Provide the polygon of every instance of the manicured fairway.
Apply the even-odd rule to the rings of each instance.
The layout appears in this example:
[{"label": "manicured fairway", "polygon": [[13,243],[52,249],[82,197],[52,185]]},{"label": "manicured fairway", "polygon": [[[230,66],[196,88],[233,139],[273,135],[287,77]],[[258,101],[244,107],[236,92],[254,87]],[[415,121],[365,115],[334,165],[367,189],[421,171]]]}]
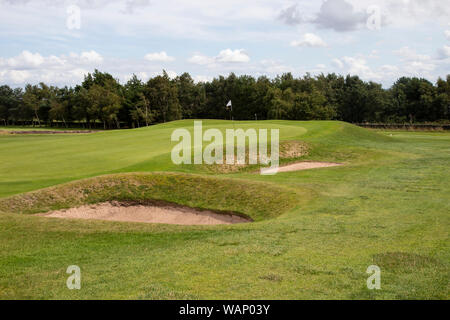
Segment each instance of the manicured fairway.
[{"label": "manicured fairway", "polygon": [[[200,166],[174,166],[170,160],[170,152],[175,143],[169,142],[173,129],[185,127],[192,130],[193,121],[178,121],[148,128],[77,135],[0,135],[0,295],[0,298],[74,299],[99,298],[176,299],[185,298],[216,299],[448,299],[450,295],[449,279],[450,251],[450,133],[375,132],[338,122],[297,122],[291,121],[235,122],[236,128],[279,128],[282,140],[306,141],[311,152],[302,159],[344,163],[344,166],[262,176],[249,171],[216,175]],[[192,206],[246,213],[255,218],[255,223],[229,226],[176,226],[110,222],[51,219],[18,212],[17,206],[33,197],[20,194],[72,181],[81,188],[88,184],[100,184],[95,176],[108,175],[105,179],[125,179],[127,172],[163,172],[149,175],[137,175],[137,179],[159,180],[151,188],[127,191],[112,188],[116,193],[103,190],[101,195],[90,195],[90,201],[102,200],[106,197],[150,197]],[[79,265],[82,271],[82,290],[67,290],[65,269],[70,265]],[[382,290],[371,291],[366,288],[367,267],[374,264],[381,267]],[[37,196],[40,208],[75,204],[77,199],[55,202],[41,191]],[[224,129],[234,127],[227,121],[204,121],[204,127]],[[56,187],[60,195],[68,186]]]}]

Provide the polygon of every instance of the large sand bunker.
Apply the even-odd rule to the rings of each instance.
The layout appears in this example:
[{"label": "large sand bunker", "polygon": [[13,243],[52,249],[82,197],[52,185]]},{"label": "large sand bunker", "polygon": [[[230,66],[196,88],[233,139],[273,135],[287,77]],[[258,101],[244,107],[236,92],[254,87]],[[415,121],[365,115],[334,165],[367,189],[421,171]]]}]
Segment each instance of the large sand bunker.
[{"label": "large sand bunker", "polygon": [[86,205],[79,207],[39,214],[41,216],[56,218],[85,219],[129,222],[152,223],[184,225],[209,225],[232,224],[251,222],[251,219],[236,214],[228,213],[220,213],[207,210],[202,210],[181,206],[165,204],[154,204],[148,205],[123,203],[117,202],[106,202],[93,205]]},{"label": "large sand bunker", "polygon": [[305,170],[319,168],[334,167],[343,165],[338,163],[322,162],[298,162],[300,163],[295,163],[290,165],[282,166],[284,167],[279,167],[278,172],[280,173],[285,172],[289,172]]}]

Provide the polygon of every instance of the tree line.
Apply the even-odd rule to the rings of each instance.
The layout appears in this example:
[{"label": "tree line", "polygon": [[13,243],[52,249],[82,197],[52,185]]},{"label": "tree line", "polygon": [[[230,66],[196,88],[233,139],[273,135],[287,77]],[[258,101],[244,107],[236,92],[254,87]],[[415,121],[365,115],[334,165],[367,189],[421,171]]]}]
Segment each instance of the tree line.
[{"label": "tree line", "polygon": [[[399,79],[388,89],[384,89],[381,84],[364,81],[357,76],[344,76],[333,74],[313,76],[309,74],[296,79],[291,73],[286,73],[273,79],[263,76],[256,78],[247,75],[237,76],[232,73],[227,77],[220,76],[208,82],[196,83],[187,72],[173,79],[165,72],[144,82],[135,76],[123,85],[110,74],[96,70],[86,75],[80,86],[59,88],[41,83],[13,89],[6,85],[0,86],[0,124],[5,125],[25,124],[55,126],[76,126],[90,128],[132,128],[181,119],[214,119],[259,120],[273,119],[294,120],[339,120],[355,123],[403,123],[450,122],[450,75],[434,84],[425,79],[404,77]],[[233,103],[233,110],[230,114],[225,107],[230,99]]]}]

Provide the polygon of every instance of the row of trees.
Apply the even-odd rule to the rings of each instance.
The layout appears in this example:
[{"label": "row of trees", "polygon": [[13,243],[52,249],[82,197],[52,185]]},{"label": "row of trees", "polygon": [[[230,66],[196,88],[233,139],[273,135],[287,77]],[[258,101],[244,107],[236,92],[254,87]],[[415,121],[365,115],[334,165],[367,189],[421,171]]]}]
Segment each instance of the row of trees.
[{"label": "row of trees", "polygon": [[226,77],[221,76],[209,82],[195,83],[189,74],[185,73],[171,80],[166,72],[145,82],[134,76],[122,86],[112,75],[95,70],[92,74],[88,74],[82,83],[73,88],[49,86],[44,83],[13,89],[6,85],[0,87],[0,121],[5,125],[21,123],[33,123],[33,125],[73,125],[110,128],[137,127],[174,120],[192,118],[225,119],[229,117],[225,106],[230,99],[233,103],[233,118],[237,120],[265,119],[314,120],[341,120],[355,123],[370,122],[400,123],[411,122],[448,122],[450,118],[450,75],[434,84],[425,79],[401,77],[390,89],[385,89],[378,83],[362,81],[358,76],[321,75],[313,77],[308,74],[301,78],[294,78],[290,72],[272,79],[265,77],[237,76],[233,73]]}]

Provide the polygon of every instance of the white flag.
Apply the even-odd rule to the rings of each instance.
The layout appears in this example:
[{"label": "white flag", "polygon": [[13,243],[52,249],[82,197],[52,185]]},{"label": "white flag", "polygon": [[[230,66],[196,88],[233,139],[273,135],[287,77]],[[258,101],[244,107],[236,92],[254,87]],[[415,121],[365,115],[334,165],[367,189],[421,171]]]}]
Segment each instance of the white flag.
[{"label": "white flag", "polygon": [[228,106],[226,106],[228,110],[229,107],[232,111],[232,101],[230,100],[227,105]]}]

